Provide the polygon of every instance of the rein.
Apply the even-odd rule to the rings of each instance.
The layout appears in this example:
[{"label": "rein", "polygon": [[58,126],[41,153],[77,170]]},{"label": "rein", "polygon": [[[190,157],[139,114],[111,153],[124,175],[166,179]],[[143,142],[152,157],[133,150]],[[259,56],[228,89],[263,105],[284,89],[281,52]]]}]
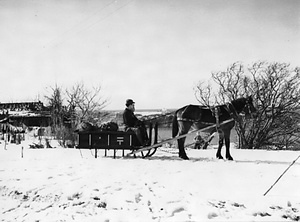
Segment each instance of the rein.
[{"label": "rein", "polygon": [[208,125],[214,125],[212,123],[202,122],[198,119],[199,120],[194,120],[186,118],[183,118],[177,117],[177,120],[180,121],[191,122],[196,123],[200,123]]},{"label": "rein", "polygon": [[175,112],[170,112],[163,114],[160,115],[159,113],[158,116],[156,116],[152,118],[147,119],[147,116],[142,117],[141,120],[146,123],[152,123],[156,120],[172,115],[176,112],[174,111]]}]

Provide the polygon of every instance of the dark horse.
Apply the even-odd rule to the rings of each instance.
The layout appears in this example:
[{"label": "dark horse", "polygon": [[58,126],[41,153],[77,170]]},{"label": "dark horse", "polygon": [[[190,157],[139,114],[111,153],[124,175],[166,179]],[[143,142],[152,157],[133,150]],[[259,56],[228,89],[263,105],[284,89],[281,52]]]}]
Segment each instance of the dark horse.
[{"label": "dark horse", "polygon": [[[219,143],[218,150],[216,156],[219,159],[223,159],[221,152],[222,147],[225,139],[226,152],[226,159],[233,160],[230,154],[230,132],[235,124],[235,120],[239,119],[239,114],[249,115],[256,112],[251,95],[250,97],[237,99],[230,102],[226,104],[213,107],[209,107],[196,105],[188,105],[177,110],[174,115],[173,119],[172,134],[173,138],[187,133],[190,129],[192,127],[196,129],[202,129],[211,125],[216,125],[212,131],[211,127],[209,130],[211,134],[218,131],[219,135]],[[179,158],[180,157],[183,159],[189,159],[184,149],[185,137],[178,139]],[[227,123],[222,124],[225,120]],[[228,122],[231,118],[233,120]]]}]

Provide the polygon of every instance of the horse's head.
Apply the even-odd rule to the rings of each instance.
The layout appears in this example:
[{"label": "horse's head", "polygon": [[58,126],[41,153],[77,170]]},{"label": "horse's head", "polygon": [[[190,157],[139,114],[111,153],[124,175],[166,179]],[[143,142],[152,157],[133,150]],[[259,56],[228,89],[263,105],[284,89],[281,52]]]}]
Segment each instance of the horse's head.
[{"label": "horse's head", "polygon": [[231,102],[237,113],[240,114],[247,116],[251,115],[251,116],[257,112],[256,108],[254,107],[253,102],[252,96],[249,96],[245,98],[242,98],[235,100]]}]

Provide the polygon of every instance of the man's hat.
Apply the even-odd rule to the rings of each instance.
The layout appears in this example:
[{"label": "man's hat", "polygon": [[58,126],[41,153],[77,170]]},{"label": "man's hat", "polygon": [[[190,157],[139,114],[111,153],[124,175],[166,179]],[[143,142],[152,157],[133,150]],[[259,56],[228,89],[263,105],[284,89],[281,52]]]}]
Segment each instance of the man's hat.
[{"label": "man's hat", "polygon": [[127,107],[135,103],[132,99],[127,99],[126,101],[126,105]]}]

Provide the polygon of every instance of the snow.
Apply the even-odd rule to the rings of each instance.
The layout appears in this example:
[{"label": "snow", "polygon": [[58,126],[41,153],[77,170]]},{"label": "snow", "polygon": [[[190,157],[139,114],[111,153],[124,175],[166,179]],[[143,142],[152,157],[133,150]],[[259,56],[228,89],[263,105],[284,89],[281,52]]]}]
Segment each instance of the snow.
[{"label": "snow", "polygon": [[118,150],[116,159],[112,159],[113,151],[108,151],[108,157],[104,157],[104,151],[99,151],[99,157],[95,159],[93,150],[66,149],[58,147],[54,149],[29,149],[26,141],[19,145],[8,144],[5,151],[3,140],[0,146],[0,217],[1,221],[134,221],[284,221],[295,221],[300,220],[300,165],[297,161],[270,191],[266,196],[262,196],[291,163],[300,155],[300,151],[281,151],[247,150],[232,149],[232,155],[236,161],[215,160],[216,150],[212,147],[206,150],[187,150],[190,160],[180,160],[175,150],[163,148],[159,149],[152,157],[147,159],[129,157],[121,158],[122,152]]},{"label": "snow", "polygon": [[41,114],[32,112],[33,111],[23,110],[17,110],[19,111],[10,110],[9,113],[10,116],[14,116],[21,117],[21,116],[23,117],[27,117],[31,116],[32,117],[37,116],[41,116]]}]

